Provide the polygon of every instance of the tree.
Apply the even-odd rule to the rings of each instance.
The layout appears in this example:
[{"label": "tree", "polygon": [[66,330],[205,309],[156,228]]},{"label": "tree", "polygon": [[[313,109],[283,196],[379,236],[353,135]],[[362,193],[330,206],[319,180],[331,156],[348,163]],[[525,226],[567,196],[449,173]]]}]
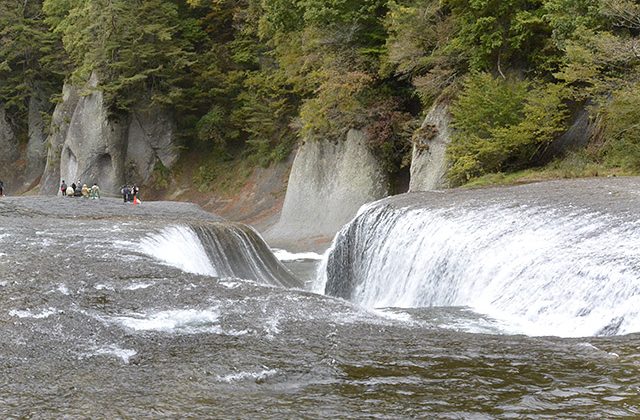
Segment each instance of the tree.
[{"label": "tree", "polygon": [[91,73],[96,73],[108,104],[114,112],[125,111],[142,96],[149,96],[153,103],[165,105],[179,105],[184,99],[184,86],[187,82],[189,69],[195,60],[191,38],[186,35],[194,36],[188,31],[193,29],[180,13],[179,5],[170,0],[45,0],[44,7],[54,32],[61,35],[66,50],[75,65],[73,79],[77,82],[87,79]]},{"label": "tree", "polygon": [[65,70],[65,59],[59,38],[48,30],[42,11],[41,1],[3,0],[0,4],[0,81],[0,102],[8,111],[20,132],[25,133],[29,98],[34,95],[47,98],[60,90]]},{"label": "tree", "polygon": [[452,165],[448,175],[453,185],[461,185],[476,177],[489,173],[518,170],[534,165],[537,157],[564,129],[568,115],[566,100],[567,94],[561,85],[547,84],[531,87],[530,83],[512,78],[505,79],[495,78],[487,73],[479,73],[470,76],[465,81],[461,94],[451,107],[455,132],[447,152]]},{"label": "tree", "polygon": [[544,19],[543,0],[477,0],[473,1],[459,0],[445,0],[445,4],[450,7],[459,31],[450,44],[451,51],[468,57],[471,71],[493,71],[505,79],[508,67],[516,69],[530,69],[539,64],[541,56],[557,53],[549,50],[549,41],[551,29]]}]

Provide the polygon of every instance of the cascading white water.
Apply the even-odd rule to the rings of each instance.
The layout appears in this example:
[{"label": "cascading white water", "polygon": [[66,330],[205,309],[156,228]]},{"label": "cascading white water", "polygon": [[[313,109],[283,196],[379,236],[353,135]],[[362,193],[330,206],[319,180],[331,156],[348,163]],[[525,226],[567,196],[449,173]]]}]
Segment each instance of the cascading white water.
[{"label": "cascading white water", "polygon": [[137,244],[127,244],[130,248],[148,255],[162,262],[187,272],[218,277],[233,277],[256,281],[261,283],[289,287],[300,287],[301,283],[275,257],[258,233],[246,225],[227,223],[210,223],[186,226],[182,225],[170,226],[158,233],[145,237]]},{"label": "cascading white water", "polygon": [[602,334],[622,334],[640,331],[640,222],[585,210],[527,206],[502,206],[494,204],[484,207],[466,207],[438,209],[376,205],[367,208],[338,234],[328,257],[326,272],[319,276],[319,283],[326,282],[326,293],[347,298],[366,307],[403,307],[466,306],[507,323],[512,331],[532,335],[587,336]]},{"label": "cascading white water", "polygon": [[217,271],[213,266],[201,242],[195,232],[187,226],[171,226],[166,228],[162,232],[141,239],[137,247],[144,253],[169,265],[190,273],[213,276],[217,276]]}]

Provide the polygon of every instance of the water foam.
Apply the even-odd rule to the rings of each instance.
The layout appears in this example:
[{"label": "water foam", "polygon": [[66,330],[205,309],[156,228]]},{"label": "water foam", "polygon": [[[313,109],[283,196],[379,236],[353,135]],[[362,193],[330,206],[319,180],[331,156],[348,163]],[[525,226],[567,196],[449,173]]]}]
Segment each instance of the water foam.
[{"label": "water foam", "polygon": [[33,311],[28,309],[24,310],[13,310],[9,311],[9,315],[14,317],[23,318],[40,319],[44,319],[50,317],[49,316],[62,312],[54,308],[48,308],[38,311]]},{"label": "water foam", "polygon": [[113,344],[104,347],[96,348],[89,354],[89,356],[100,355],[114,356],[122,360],[126,364],[128,364],[131,358],[137,354],[137,351],[133,349],[123,349],[117,345]]},{"label": "water foam", "polygon": [[292,253],[286,250],[280,249],[272,249],[275,256],[279,261],[291,261],[314,260],[322,260],[323,255],[313,252]]},{"label": "water foam", "polygon": [[318,277],[316,289],[325,287],[328,293],[343,297],[370,308],[389,307],[467,306],[480,313],[486,314],[508,326],[507,332],[535,335],[581,336],[622,334],[640,331],[640,222],[619,220],[609,215],[577,210],[563,211],[530,207],[506,207],[496,205],[478,209],[392,209],[385,206],[370,207],[339,233],[325,262],[328,266]]},{"label": "water foam", "polygon": [[112,319],[126,328],[138,331],[178,332],[186,334],[209,333],[223,333],[218,323],[219,317],[219,312],[214,309],[201,310],[191,309],[183,309],[181,310],[171,310],[154,312],[146,314],[136,314],[129,316],[123,316],[115,317]]},{"label": "water foam", "polygon": [[223,376],[217,376],[217,381],[229,383],[242,381],[251,380],[258,382],[264,381],[264,380],[277,374],[278,371],[275,369],[266,369],[261,371],[255,372],[241,372],[230,374]]},{"label": "water foam", "polygon": [[125,287],[124,290],[128,290],[132,291],[134,290],[145,289],[150,287],[154,285],[154,283],[134,283],[130,285]]}]

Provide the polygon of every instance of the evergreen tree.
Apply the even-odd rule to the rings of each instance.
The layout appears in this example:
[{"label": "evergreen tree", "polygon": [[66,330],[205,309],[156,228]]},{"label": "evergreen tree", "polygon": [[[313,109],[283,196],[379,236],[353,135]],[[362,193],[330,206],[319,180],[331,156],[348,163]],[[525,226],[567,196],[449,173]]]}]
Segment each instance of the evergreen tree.
[{"label": "evergreen tree", "polygon": [[77,83],[81,83],[93,73],[97,75],[110,107],[115,112],[127,110],[135,101],[148,96],[155,104],[179,106],[185,101],[184,91],[190,66],[196,61],[192,43],[199,34],[193,34],[194,28],[190,21],[180,14],[180,8],[177,2],[165,0],[45,0],[45,10],[55,33],[60,33],[66,50],[76,67],[71,78]]},{"label": "evergreen tree", "polygon": [[7,110],[15,126],[22,135],[26,134],[26,127],[29,98],[34,95],[46,98],[60,91],[65,70],[65,61],[59,38],[49,30],[44,20],[41,1],[33,0],[1,0],[0,5],[0,102]]}]

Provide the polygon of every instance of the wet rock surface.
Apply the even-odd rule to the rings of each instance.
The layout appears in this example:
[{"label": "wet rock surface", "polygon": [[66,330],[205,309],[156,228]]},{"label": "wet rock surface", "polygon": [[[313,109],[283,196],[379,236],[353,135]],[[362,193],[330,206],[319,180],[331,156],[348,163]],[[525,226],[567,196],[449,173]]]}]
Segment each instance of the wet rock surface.
[{"label": "wet rock surface", "polygon": [[[0,200],[0,418],[411,418],[570,417],[592,418],[637,417],[640,413],[637,372],[639,336],[569,339],[502,334],[491,320],[463,308],[433,308],[365,310],[343,300],[237,278],[225,278],[187,273],[140,251],[139,242],[162,232],[167,225],[190,222],[205,224],[219,219],[187,203],[159,202],[133,206],[112,198],[95,201],[71,198],[9,197]],[[183,250],[190,244],[176,241],[167,243],[169,255]]]},{"label": "wet rock surface", "polygon": [[183,222],[191,220],[223,221],[224,219],[205,211],[192,203],[166,201],[148,202],[137,205],[130,203],[124,203],[122,199],[110,198],[103,198],[95,200],[78,197],[55,197],[35,196],[33,197],[8,197],[0,198],[0,216],[13,217],[17,216],[30,217],[41,217],[47,219],[103,219],[126,220],[142,222]]}]

